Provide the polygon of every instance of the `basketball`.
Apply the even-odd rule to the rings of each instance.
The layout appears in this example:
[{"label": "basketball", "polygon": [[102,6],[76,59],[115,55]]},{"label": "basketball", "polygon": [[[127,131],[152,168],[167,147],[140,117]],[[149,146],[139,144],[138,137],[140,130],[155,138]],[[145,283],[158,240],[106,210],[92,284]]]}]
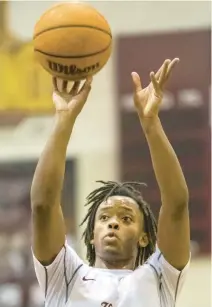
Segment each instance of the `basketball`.
[{"label": "basketball", "polygon": [[42,66],[42,67],[52,75],[62,79],[74,81],[84,79],[89,76],[95,74],[101,70],[107,62],[111,54],[112,44],[112,35],[110,27],[106,20],[96,9],[89,5],[84,3],[75,3],[61,3],[53,6],[43,14],[35,25],[33,38],[34,44],[34,50],[36,59]]}]

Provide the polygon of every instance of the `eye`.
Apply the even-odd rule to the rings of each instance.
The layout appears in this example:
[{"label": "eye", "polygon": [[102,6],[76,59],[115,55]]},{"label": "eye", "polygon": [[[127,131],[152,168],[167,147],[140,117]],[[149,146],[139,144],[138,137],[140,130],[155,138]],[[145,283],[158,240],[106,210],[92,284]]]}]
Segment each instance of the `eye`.
[{"label": "eye", "polygon": [[100,216],[100,220],[103,221],[107,221],[109,217],[106,215],[104,214]]},{"label": "eye", "polygon": [[122,218],[124,222],[128,222],[128,223],[132,221],[132,218],[128,216],[125,216]]}]

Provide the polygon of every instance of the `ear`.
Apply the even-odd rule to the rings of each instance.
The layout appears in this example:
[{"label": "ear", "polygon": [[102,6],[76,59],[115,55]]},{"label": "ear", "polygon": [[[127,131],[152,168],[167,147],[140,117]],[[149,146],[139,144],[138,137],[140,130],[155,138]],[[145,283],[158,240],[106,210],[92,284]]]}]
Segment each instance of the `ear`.
[{"label": "ear", "polygon": [[91,245],[94,245],[94,240],[93,238],[90,242]]},{"label": "ear", "polygon": [[145,247],[149,244],[149,240],[147,234],[146,233],[142,233],[141,238],[140,236],[139,242],[138,242],[140,247]]}]

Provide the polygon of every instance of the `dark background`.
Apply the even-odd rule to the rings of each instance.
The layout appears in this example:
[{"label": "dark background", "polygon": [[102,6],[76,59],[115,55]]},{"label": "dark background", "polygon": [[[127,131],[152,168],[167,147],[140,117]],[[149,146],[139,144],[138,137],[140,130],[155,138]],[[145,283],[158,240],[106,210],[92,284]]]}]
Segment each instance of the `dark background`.
[{"label": "dark background", "polygon": [[157,216],[160,206],[160,197],[152,167],[149,152],[137,115],[132,107],[132,85],[130,73],[136,70],[141,76],[143,87],[149,83],[149,73],[158,69],[166,58],[180,57],[180,61],[167,87],[167,98],[160,113],[161,120],[166,133],[177,154],[183,169],[189,187],[190,195],[191,239],[198,244],[202,254],[210,252],[210,199],[210,189],[211,185],[210,174],[211,165],[210,156],[211,141],[210,128],[210,81],[211,55],[210,30],[186,31],[160,34],[125,36],[120,36],[117,43],[116,70],[118,103],[120,118],[120,131],[121,179],[131,181],[142,181],[148,183],[148,188],[143,190],[143,194]]}]

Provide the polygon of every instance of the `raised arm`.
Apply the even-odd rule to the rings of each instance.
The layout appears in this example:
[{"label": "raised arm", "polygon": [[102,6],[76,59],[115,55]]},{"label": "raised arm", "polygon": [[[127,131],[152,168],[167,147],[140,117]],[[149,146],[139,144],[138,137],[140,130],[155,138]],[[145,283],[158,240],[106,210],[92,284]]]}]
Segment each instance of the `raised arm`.
[{"label": "raised arm", "polygon": [[87,80],[79,92],[80,83],[76,81],[70,93],[67,90],[67,81],[62,81],[62,91],[58,91],[58,81],[54,77],[53,81],[54,87],[53,100],[56,108],[55,121],[54,127],[51,135],[46,145],[37,165],[32,184],[31,191],[32,224],[33,228],[33,251],[37,259],[44,265],[50,264],[55,258],[64,244],[65,238],[65,229],[61,207],[60,205],[61,193],[64,178],[66,154],[67,147],[72,131],[76,119],[83,107],[86,101],[91,88],[91,79]]},{"label": "raised arm", "polygon": [[158,245],[165,258],[171,265],[180,270],[186,265],[189,259],[190,250],[190,229],[189,224],[188,201],[189,197],[186,182],[180,164],[174,151],[164,131],[158,116],[159,107],[162,101],[164,85],[168,79],[173,68],[178,61],[178,58],[172,61],[166,60],[163,65],[156,74],[150,73],[151,82],[147,88],[142,89],[140,79],[137,73],[132,73],[132,76],[135,90],[134,95],[134,100],[139,116],[140,122],[147,140],[151,156],[153,167],[161,195],[162,205],[160,211],[158,226]]}]

